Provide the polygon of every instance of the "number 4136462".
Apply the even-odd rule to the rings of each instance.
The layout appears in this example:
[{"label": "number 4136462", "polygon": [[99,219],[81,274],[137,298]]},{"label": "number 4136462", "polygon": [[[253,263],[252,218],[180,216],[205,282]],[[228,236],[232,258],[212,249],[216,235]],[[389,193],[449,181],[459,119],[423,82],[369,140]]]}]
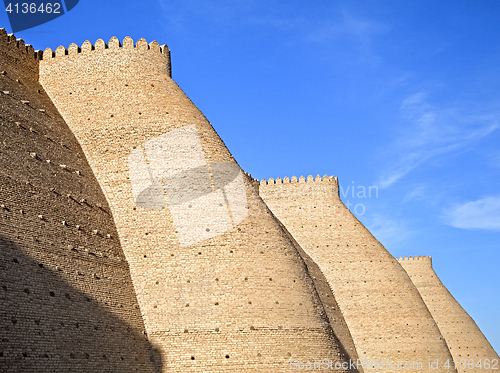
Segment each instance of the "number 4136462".
[{"label": "number 4136462", "polygon": [[25,13],[23,14],[32,13],[30,14],[39,13],[61,13],[61,3],[43,3],[39,4],[31,3],[9,3],[6,8],[6,10],[9,14],[13,12],[17,14],[18,13]]}]

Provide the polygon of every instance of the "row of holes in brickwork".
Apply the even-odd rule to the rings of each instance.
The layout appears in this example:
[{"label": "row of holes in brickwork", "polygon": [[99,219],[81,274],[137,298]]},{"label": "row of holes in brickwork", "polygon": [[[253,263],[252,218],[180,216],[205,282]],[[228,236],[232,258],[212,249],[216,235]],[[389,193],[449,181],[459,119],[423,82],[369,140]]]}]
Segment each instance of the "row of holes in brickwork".
[{"label": "row of holes in brickwork", "polygon": [[[203,254],[201,253],[203,252],[198,252],[200,251],[196,252],[193,254],[198,256]],[[229,253],[232,254],[234,253],[234,250],[230,250]],[[176,255],[173,253],[171,253],[171,257],[173,257]],[[264,251],[260,251],[260,254],[264,254]],[[144,254],[144,258],[147,258],[147,254]],[[287,256],[287,253],[284,253],[285,256]],[[145,234],[146,235],[150,234],[149,233],[149,232]],[[176,232],[177,234],[177,231]]]},{"label": "row of holes in brickwork", "polygon": [[[37,293],[32,291],[28,288],[24,288],[23,291],[27,296],[32,295],[37,295]],[[49,291],[45,294],[49,297],[56,298],[58,294],[53,291]],[[65,299],[75,301],[69,293],[64,293],[66,294],[62,295]],[[11,321],[13,324],[17,324],[18,318],[12,316]],[[88,297],[84,297],[83,300],[81,298],[80,301],[89,302],[93,301]],[[4,284],[2,287],[5,293],[9,292],[9,288]],[[40,325],[40,319],[35,319],[34,321],[36,325]],[[99,326],[96,325],[93,327],[96,331],[99,330]],[[80,323],[75,323],[75,327],[78,328],[80,327]],[[136,303],[134,306],[135,309],[139,309],[139,307]],[[119,308],[124,308],[123,304],[118,305]],[[111,327],[110,330],[115,331],[115,327]],[[61,322],[60,325],[64,327],[64,323]],[[109,304],[106,302],[103,303],[107,306]],[[95,274],[93,275],[99,279]]]},{"label": "row of holes in brickwork", "polygon": [[[101,235],[103,234],[96,229],[89,232],[92,235],[105,237],[105,238],[109,239],[113,239],[113,236],[110,234],[106,234],[105,236]],[[7,207],[4,203],[0,204],[0,209],[2,209],[6,211],[10,212],[14,211],[11,209],[13,208]],[[46,216],[40,214],[36,216],[39,220],[49,222],[49,221]],[[68,222],[63,220],[64,221],[60,221],[61,225],[68,227],[71,225]],[[84,232],[83,228],[79,225],[75,225],[75,228],[79,231],[80,231]],[[25,215],[27,213],[22,209],[18,211],[21,215]]]},{"label": "row of holes in brickwork", "polygon": [[[81,172],[78,170],[73,171],[71,168],[64,164],[59,164],[59,167],[63,170],[68,172],[73,173],[73,172],[79,176],[81,175]],[[30,156],[35,159],[43,162],[43,161],[38,155],[36,152],[29,152]],[[45,162],[50,165],[51,165],[54,163],[49,159],[48,158]]]},{"label": "row of holes in brickwork", "polygon": [[[106,259],[110,259],[114,260],[123,261],[122,259],[118,257],[108,258],[109,257],[100,253],[98,254]],[[81,271],[78,270],[74,272],[74,273],[79,276],[86,276],[84,275],[86,274]],[[98,280],[102,278],[94,272],[92,275],[93,278]],[[19,260],[16,258],[12,258],[12,262],[16,264],[19,264]],[[78,252],[75,248],[70,245],[69,244],[69,249],[73,251]],[[96,253],[87,251],[88,255],[96,256],[97,254]],[[43,268],[45,268],[44,264],[40,263],[39,262],[38,267]],[[62,271],[62,269],[58,266],[56,266],[55,269],[57,271]],[[2,286],[6,292],[7,290],[6,286]]]},{"label": "row of holes in brickwork", "polygon": [[[84,252],[93,257],[98,257],[115,261],[124,262],[125,260],[119,257],[111,256],[109,256],[101,252],[93,252],[87,249],[88,248],[84,248],[80,250],[80,251]],[[68,245],[67,248],[71,251],[79,254],[79,250],[77,249],[72,245]],[[101,278],[95,273],[91,276],[96,279],[100,279]],[[20,262],[17,258],[13,258],[12,261],[17,264]],[[79,271],[76,271],[76,274],[79,275],[84,276],[85,274]],[[62,271],[62,269],[58,266],[56,266],[55,269],[57,271]],[[44,265],[41,263],[37,265],[41,268],[44,268]],[[50,244],[53,246],[53,243]]]},{"label": "row of holes in brickwork", "polygon": [[[38,109],[34,108],[30,105],[30,101],[26,100],[20,100],[21,103],[26,105],[39,112],[45,114],[46,112],[46,110],[42,108],[43,109]],[[0,71],[0,76],[6,76],[8,72],[4,71]],[[12,95],[9,93],[11,92],[6,90],[1,92],[5,95]],[[18,79],[15,79],[16,82],[20,84],[22,82]],[[38,90],[38,93],[41,93],[41,90]]]},{"label": "row of holes in brickwork", "polygon": [[[64,164],[59,164],[59,167],[64,170],[70,173],[74,173],[80,176],[81,175],[81,171],[77,170],[72,170],[71,168]],[[35,159],[41,161],[43,161],[38,155],[36,152],[29,152],[30,156]],[[14,121],[13,123],[22,129],[27,129],[22,123],[18,121]],[[34,134],[38,136],[38,132],[36,131],[31,127],[29,127],[29,131]],[[49,137],[51,136],[45,135],[44,138],[48,140],[57,144],[59,144]],[[49,159],[47,159],[46,162],[49,166],[55,164]],[[69,150],[69,147],[63,143],[60,143],[59,145]],[[3,118],[1,118],[10,122],[12,122],[10,120]]]},{"label": "row of holes in brickwork", "polygon": [[[38,356],[34,356],[27,352],[24,352],[20,354],[22,355],[15,355],[11,357],[15,357],[13,358],[20,357],[26,358],[35,357],[35,358],[42,357],[48,359],[50,358],[50,355],[46,353],[45,354],[41,354]],[[84,353],[80,355],[80,356],[86,359],[90,359],[91,355],[87,353]],[[76,359],[78,355],[74,353],[70,353],[68,356],[72,359]],[[104,353],[103,355],[98,355],[104,360],[108,360],[109,358]],[[0,357],[8,357],[7,354],[2,351],[0,351]],[[119,360],[124,361],[125,359],[122,355]],[[139,361],[139,357],[138,359],[136,356],[135,361]],[[59,359],[59,357],[56,358]]]},{"label": "row of holes in brickwork", "polygon": [[[9,119],[5,118],[1,118],[16,125],[20,128],[25,130],[29,129],[30,132],[35,134],[38,135],[38,132],[32,127],[25,126],[25,125],[18,121],[13,121]],[[69,150],[70,149],[67,145],[62,142],[58,142],[53,139],[48,135],[45,135],[44,138]],[[45,109],[39,109],[39,112],[45,113]],[[21,101],[22,103],[29,104],[29,101]],[[7,91],[3,91],[4,95],[6,92],[11,93]],[[40,89],[39,92],[40,94]]]}]

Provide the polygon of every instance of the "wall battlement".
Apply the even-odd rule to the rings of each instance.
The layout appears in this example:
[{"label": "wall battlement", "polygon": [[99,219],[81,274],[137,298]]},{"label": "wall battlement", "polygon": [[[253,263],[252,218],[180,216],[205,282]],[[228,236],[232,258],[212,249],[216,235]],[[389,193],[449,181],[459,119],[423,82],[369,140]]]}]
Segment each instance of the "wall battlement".
[{"label": "wall battlement", "polygon": [[[0,328],[7,338],[0,340],[0,370],[11,372],[197,372],[240,373],[243,367],[252,372],[289,372],[292,361],[330,361],[340,373],[364,373],[360,367],[353,368],[347,361],[440,361],[462,357],[498,357],[477,327],[443,287],[433,270],[431,256],[392,257],[340,200],[338,177],[324,175],[258,180],[242,171],[211,124],[171,78],[170,50],[156,41],[111,38],[107,44],[104,39],[39,51],[0,28],[0,265],[1,299],[7,306],[0,311]],[[368,369],[374,373],[397,372],[381,368]],[[435,373],[457,373],[453,367]]]},{"label": "wall battlement", "polygon": [[338,187],[338,178],[333,176],[327,176],[326,174],[322,177],[318,174],[315,178],[311,175],[307,176],[307,178],[301,175],[298,179],[295,175],[291,177],[293,178],[285,177],[282,179],[279,177],[275,179],[271,178],[267,179],[269,180],[263,179],[259,182],[261,186],[268,186],[285,184],[304,183],[310,183],[323,182],[336,183]]},{"label": "wall battlement", "polygon": [[414,262],[415,261],[423,263],[428,263],[432,265],[432,258],[429,256],[413,256],[408,257],[407,256],[403,257],[395,258],[400,262],[406,262],[410,261]]},{"label": "wall battlement", "polygon": [[[455,299],[443,284],[433,269],[430,256],[398,258],[398,261],[407,273],[416,287],[445,339],[454,360],[471,359],[476,362],[488,360],[499,359],[498,355],[493,349],[474,321]],[[459,373],[485,372],[485,368],[456,365]]]},{"label": "wall battlement", "polygon": [[128,36],[124,38],[122,44],[117,37],[113,36],[107,44],[103,39],[99,39],[93,44],[87,40],[80,47],[75,43],[70,44],[68,48],[61,45],[55,51],[50,48],[45,49],[40,58],[45,61],[50,61],[51,59],[69,56],[75,58],[78,56],[101,52],[102,53],[110,52],[115,53],[122,51],[129,52],[133,51],[137,53],[156,53],[163,54],[167,56],[168,69],[171,77],[171,70],[170,51],[166,44],[161,45],[155,40],[149,43],[143,37],[134,43],[134,40]]},{"label": "wall battlement", "polygon": [[23,39],[19,39],[12,33],[8,35],[4,28],[0,28],[0,54],[7,58],[8,62],[23,66],[35,73],[38,74],[38,69],[39,61],[42,57],[42,51],[35,51],[32,45],[26,44]]}]

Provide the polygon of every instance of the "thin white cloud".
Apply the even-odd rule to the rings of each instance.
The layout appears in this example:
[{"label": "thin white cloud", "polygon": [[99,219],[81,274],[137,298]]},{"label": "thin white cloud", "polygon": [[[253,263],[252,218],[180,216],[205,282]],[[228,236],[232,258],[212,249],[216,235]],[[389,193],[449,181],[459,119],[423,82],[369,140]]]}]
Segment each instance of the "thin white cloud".
[{"label": "thin white cloud", "polygon": [[474,201],[467,202],[449,209],[445,214],[444,219],[446,224],[461,229],[478,229],[500,231],[500,196],[492,196]]},{"label": "thin white cloud", "polygon": [[429,193],[428,191],[428,187],[425,185],[420,185],[415,187],[409,192],[405,195],[403,202],[408,202],[414,200],[421,200],[427,198]]},{"label": "thin white cloud", "polygon": [[403,220],[398,220],[386,217],[382,214],[370,214],[362,217],[362,222],[379,242],[381,242],[389,251],[406,244],[404,243],[416,234]]},{"label": "thin white cloud", "polygon": [[427,102],[424,93],[419,93],[405,99],[402,103],[400,108],[405,118],[404,123],[399,129],[398,139],[391,152],[393,159],[399,159],[383,172],[378,184],[383,188],[391,186],[417,167],[433,158],[446,155],[469,150],[476,142],[486,137],[499,127],[497,118],[492,115],[472,115],[462,114],[459,110],[453,109],[436,107]]}]

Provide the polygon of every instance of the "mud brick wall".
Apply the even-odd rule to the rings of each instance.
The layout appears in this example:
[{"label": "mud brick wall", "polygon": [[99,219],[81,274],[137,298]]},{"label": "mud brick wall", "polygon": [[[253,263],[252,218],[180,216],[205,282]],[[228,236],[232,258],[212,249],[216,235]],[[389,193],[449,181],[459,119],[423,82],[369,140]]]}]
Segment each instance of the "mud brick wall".
[{"label": "mud brick wall", "polygon": [[[469,373],[492,372],[493,362],[494,358],[500,363],[499,357],[473,320],[455,299],[442,283],[432,267],[432,259],[428,256],[419,256],[417,257],[400,257],[398,261],[406,271],[417,288],[431,313],[447,343],[454,360],[456,360],[459,373]],[[486,359],[490,363],[490,370],[485,365]],[[461,363],[464,358],[466,363]]]},{"label": "mud brick wall", "polygon": [[0,286],[0,372],[156,372],[155,364],[161,363],[147,337],[130,276],[129,268],[122,251],[108,204],[77,141],[38,81],[40,53],[1,29],[0,37]]},{"label": "mud brick wall", "polygon": [[[431,360],[451,358],[446,343],[416,288],[400,265],[343,204],[339,197],[338,180],[333,177],[315,177],[291,178],[262,180],[259,189],[259,194],[275,215],[282,222],[304,250],[319,267],[327,280],[348,326],[360,359],[367,359],[373,362],[390,361],[395,367],[398,362],[422,362],[424,367]],[[455,371],[445,369],[435,371]]]},{"label": "mud brick wall", "polygon": [[[121,43],[115,37],[108,41],[86,42],[81,46],[60,47],[55,51],[45,50],[40,65],[40,81],[78,140],[106,196],[117,227],[119,239],[131,268],[132,277],[149,339],[160,348],[164,372],[270,372],[288,371],[290,358],[305,361],[331,360],[335,362],[346,359],[331,326],[313,281],[302,258],[288,236],[262,201],[251,182],[241,171],[225,146],[208,121],[170,77],[170,56],[167,47],[140,39],[135,43],[128,37]],[[217,169],[235,172],[235,184],[239,180],[242,192],[235,196],[237,202],[203,203],[226,187],[217,185]],[[139,196],[131,183],[140,189],[148,180],[135,179],[153,168],[159,159],[149,157],[147,163],[142,149],[161,152],[163,144],[170,150],[178,152],[182,159],[166,159],[167,169],[152,171],[150,184]],[[193,229],[192,243],[180,236],[185,229]],[[221,217],[230,210],[230,222]],[[185,167],[197,161],[197,168]],[[196,227],[204,220],[208,227]],[[186,208],[184,216],[176,211]],[[139,164],[129,163],[132,156]],[[207,219],[214,213],[220,218]],[[169,195],[170,190],[180,191]]]}]

